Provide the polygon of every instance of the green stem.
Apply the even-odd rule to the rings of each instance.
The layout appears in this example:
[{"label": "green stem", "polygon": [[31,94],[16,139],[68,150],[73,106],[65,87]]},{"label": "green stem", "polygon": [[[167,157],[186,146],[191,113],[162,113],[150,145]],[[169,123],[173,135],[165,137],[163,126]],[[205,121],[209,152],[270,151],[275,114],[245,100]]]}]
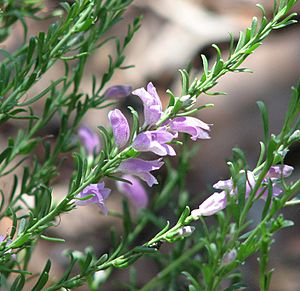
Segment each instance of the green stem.
[{"label": "green stem", "polygon": [[190,249],[186,251],[179,257],[161,271],[145,285],[140,289],[140,291],[153,290],[160,282],[163,279],[167,276],[174,270],[182,269],[182,264],[189,259],[203,248],[205,242],[201,241],[196,244]]}]

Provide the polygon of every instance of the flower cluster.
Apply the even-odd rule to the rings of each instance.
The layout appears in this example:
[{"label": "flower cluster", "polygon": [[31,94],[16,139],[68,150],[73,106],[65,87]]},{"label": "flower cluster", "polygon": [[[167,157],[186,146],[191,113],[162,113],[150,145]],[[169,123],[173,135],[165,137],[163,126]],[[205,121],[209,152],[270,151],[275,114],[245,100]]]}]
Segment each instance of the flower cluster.
[{"label": "flower cluster", "polygon": [[[133,149],[138,153],[145,152],[151,152],[161,157],[166,156],[174,156],[177,154],[171,144],[178,137],[178,133],[186,133],[190,135],[192,140],[203,139],[209,139],[210,126],[197,118],[191,117],[176,117],[166,120],[162,125],[158,125],[164,114],[162,107],[162,103],[153,84],[151,82],[147,85],[147,89],[141,88],[134,90],[132,94],[138,96],[143,103],[144,111],[144,121],[141,132],[137,133],[132,143],[129,147]],[[147,194],[140,183],[136,178],[143,180],[150,187],[158,183],[156,179],[150,172],[158,169],[164,164],[161,158],[150,161],[138,158],[129,158],[121,161],[115,172],[123,174],[122,179],[128,180],[128,183],[121,181],[117,183],[118,189],[138,207],[146,207],[148,200]],[[109,112],[108,116],[113,132],[115,146],[120,150],[128,144],[130,136],[130,128],[127,120],[123,113],[118,109],[114,109]],[[89,203],[97,203],[105,214],[107,211],[102,202],[108,197],[107,190],[104,194],[104,186],[103,181],[98,188],[96,184],[87,186],[76,198],[82,199],[88,195],[94,195],[93,197],[85,200],[80,200],[76,205],[85,205]],[[84,143],[89,153],[94,153],[96,146],[96,140],[94,136],[85,129],[81,129],[80,134],[81,139]],[[127,93],[128,87],[124,88],[118,86],[118,88],[112,88],[105,95],[110,95],[116,92],[123,92]]]},{"label": "flower cluster", "polygon": [[[237,196],[237,189],[234,185],[232,178],[231,178],[227,180],[221,180],[214,184],[213,187],[218,190],[223,190],[220,192],[215,192],[204,201],[199,207],[199,208],[192,211],[191,214],[195,220],[201,216],[209,216],[214,214],[222,210],[226,207],[227,203],[227,193],[231,196]],[[255,194],[255,198],[260,198],[266,200],[269,194],[267,184],[269,178],[272,183],[272,196],[275,197],[281,194],[283,190],[278,184],[279,180],[282,178],[288,177],[293,172],[293,167],[286,165],[277,165],[271,167],[264,178],[262,185]],[[257,180],[257,176],[251,171],[246,171],[246,178],[245,197],[248,198],[251,192],[254,187]]]}]

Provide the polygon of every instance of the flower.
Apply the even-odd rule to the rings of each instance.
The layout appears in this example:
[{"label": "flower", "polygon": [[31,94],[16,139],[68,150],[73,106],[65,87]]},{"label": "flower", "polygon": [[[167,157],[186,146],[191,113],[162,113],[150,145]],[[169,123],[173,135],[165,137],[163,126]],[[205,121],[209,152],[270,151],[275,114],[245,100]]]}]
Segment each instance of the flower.
[{"label": "flower", "polygon": [[132,87],[131,86],[123,85],[114,85],[116,86],[112,86],[107,89],[104,94],[104,97],[110,99],[117,99],[128,96],[131,92],[132,91]]},{"label": "flower", "polygon": [[108,113],[108,117],[110,121],[113,131],[115,142],[118,147],[123,147],[128,142],[130,134],[130,131],[127,119],[119,109],[114,109]]},{"label": "flower", "polygon": [[195,140],[200,139],[209,139],[210,137],[208,133],[209,130],[210,132],[210,128],[209,125],[198,119],[193,117],[187,117],[189,116],[185,117],[177,117],[170,121],[169,125],[171,130],[175,132],[182,132],[190,134],[192,136],[191,139],[195,141]]},{"label": "flower", "polygon": [[142,159],[136,158],[130,158],[126,160],[122,162],[121,162],[117,170],[118,172],[122,172],[123,174],[127,174],[136,176],[147,183],[149,187],[151,187],[155,184],[158,184],[158,181],[156,179],[150,172],[151,171],[159,169],[163,164],[163,162],[159,159],[151,161],[147,161]]},{"label": "flower", "polygon": [[140,152],[146,152],[150,151],[158,155],[163,156],[169,155],[172,156],[176,155],[176,154],[173,148],[169,145],[167,143],[172,141],[172,139],[176,137],[176,136],[162,128],[155,131],[149,131],[143,132],[139,134],[138,135],[133,142],[132,147],[136,150]]},{"label": "flower", "polygon": [[99,138],[97,134],[93,132],[90,128],[86,127],[80,127],[78,131],[78,135],[83,145],[89,154],[93,154],[95,152],[99,152],[101,146]]},{"label": "flower", "polygon": [[[224,191],[214,193],[209,197],[200,205],[198,209],[192,211],[191,214],[194,219],[197,219],[201,216],[207,216],[212,215],[225,208],[227,203],[226,192],[232,196],[237,195],[237,189],[233,185],[233,181],[231,177],[230,179],[226,180],[221,180],[213,185],[214,189],[222,190]],[[277,165],[271,167],[263,180],[262,187],[259,188],[256,193],[256,197],[266,200],[269,194],[267,186],[268,178],[272,181],[272,196],[275,197],[281,194],[283,190],[277,183],[279,183],[276,180],[282,177],[286,177],[290,175],[293,171],[293,167],[286,165]],[[254,187],[257,179],[252,171],[246,171],[246,182],[245,197],[247,198]]]},{"label": "flower", "polygon": [[[276,166],[271,166],[264,179],[263,180],[263,186],[258,189],[258,190],[255,196],[264,199],[268,198],[268,193],[267,189],[268,177],[272,182],[272,196],[274,197],[280,195],[282,192],[282,188],[277,185],[278,181],[275,181],[282,177],[288,177],[293,172],[293,167],[286,165],[274,165]],[[237,195],[237,189],[233,188],[233,181],[231,177],[229,180],[221,180],[214,184],[213,187],[220,190],[227,190],[230,195]],[[256,182],[256,178],[253,172],[247,170],[247,179],[246,186],[245,197],[248,197]]]},{"label": "flower", "polygon": [[128,198],[136,207],[137,208],[144,208],[147,206],[148,202],[148,196],[145,190],[145,189],[138,179],[130,175],[123,175],[122,178],[131,182],[131,184],[126,182],[118,181],[116,182],[118,190]]},{"label": "flower", "polygon": [[147,92],[144,88],[140,88],[133,91],[132,94],[136,95],[142,100],[144,107],[144,126],[151,125],[155,124],[161,117],[162,113],[162,104],[160,99],[153,84],[150,81],[147,86]]},{"label": "flower", "polygon": [[[233,188],[233,181],[231,177],[230,179],[226,180],[221,180],[214,184],[213,187],[214,188],[220,190],[224,190],[228,191],[230,195],[236,195],[237,193],[237,189],[235,188]],[[245,196],[248,197],[251,191],[254,186],[256,181],[255,178],[254,173],[250,171],[247,171],[246,185]]]},{"label": "flower", "polygon": [[107,215],[108,211],[107,207],[105,205],[104,201],[106,200],[109,195],[111,191],[110,189],[106,188],[104,182],[100,182],[102,183],[95,184],[91,184],[89,185],[80,192],[75,198],[80,199],[82,199],[90,195],[94,195],[94,196],[88,199],[84,200],[76,200],[75,204],[79,206],[84,206],[91,203],[94,203],[99,206],[102,212],[106,215]]},{"label": "flower", "polygon": [[191,215],[194,219],[198,219],[201,216],[209,216],[214,214],[222,210],[226,207],[227,201],[226,197],[226,193],[227,192],[224,191],[220,192],[216,192],[214,193],[210,196],[200,205],[198,209],[192,210]]},{"label": "flower", "polygon": [[290,176],[294,168],[290,166],[286,165],[278,165],[274,166],[271,166],[266,176],[266,178],[271,178],[278,179],[282,177],[286,177]]}]

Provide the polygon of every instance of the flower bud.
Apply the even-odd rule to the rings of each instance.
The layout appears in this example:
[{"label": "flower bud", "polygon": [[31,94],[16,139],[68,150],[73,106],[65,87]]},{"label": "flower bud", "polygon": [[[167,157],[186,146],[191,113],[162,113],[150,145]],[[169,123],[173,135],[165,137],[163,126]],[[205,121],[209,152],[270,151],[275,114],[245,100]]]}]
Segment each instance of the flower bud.
[{"label": "flower bud", "polygon": [[115,86],[109,87],[105,92],[104,94],[105,98],[110,99],[119,99],[127,96],[131,93],[132,89],[132,87],[131,86],[121,85],[117,85]]},{"label": "flower bud", "polygon": [[293,131],[295,132],[289,137],[288,142],[289,144],[300,140],[300,130],[295,130],[297,131]]},{"label": "flower bud", "polygon": [[130,133],[129,125],[127,119],[119,109],[116,109],[109,112],[108,117],[110,121],[113,131],[114,138],[116,144],[119,148],[125,146],[129,139]]},{"label": "flower bud", "polygon": [[235,249],[233,249],[229,251],[224,254],[222,261],[222,265],[225,266],[229,264],[235,260],[237,256],[237,250]]},{"label": "flower bud", "polygon": [[180,228],[175,236],[178,237],[187,237],[191,235],[194,232],[195,228],[196,227],[190,226],[185,226],[181,228]]}]

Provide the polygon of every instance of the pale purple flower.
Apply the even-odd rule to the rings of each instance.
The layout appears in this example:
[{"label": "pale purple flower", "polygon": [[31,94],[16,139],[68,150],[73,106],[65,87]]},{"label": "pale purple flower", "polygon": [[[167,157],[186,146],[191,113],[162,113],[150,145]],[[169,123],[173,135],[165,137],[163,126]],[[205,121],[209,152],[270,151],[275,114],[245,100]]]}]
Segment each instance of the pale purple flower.
[{"label": "pale purple flower", "polygon": [[[221,180],[214,184],[213,187],[214,188],[220,190],[226,190],[228,191],[230,195],[236,195],[237,193],[237,189],[233,188],[233,181],[231,178],[227,180]],[[252,171],[247,171],[246,184],[245,196],[248,197],[255,184],[255,177]]]},{"label": "pale purple flower", "polygon": [[95,152],[99,152],[100,150],[101,145],[100,142],[98,135],[89,128],[87,127],[80,127],[78,131],[78,135],[83,145],[89,154],[93,154]]},{"label": "pale purple flower", "polygon": [[[234,187],[232,178],[231,178],[227,180],[221,180],[213,185],[214,189],[222,190],[224,191],[217,193],[217,192],[213,194],[209,197],[200,205],[198,209],[192,211],[191,214],[195,220],[201,216],[207,216],[212,215],[225,208],[227,203],[226,192],[232,196],[237,195],[237,189]],[[282,177],[287,177],[292,173],[293,169],[292,167],[285,165],[281,166],[272,166],[263,181],[263,183],[267,184],[267,178],[271,179],[272,183],[272,197],[275,197],[281,194],[283,190],[279,185],[278,187],[276,180]],[[253,172],[247,170],[246,179],[246,184],[245,197],[247,198],[254,187],[256,182],[256,178]],[[264,185],[257,190],[256,197],[266,200],[268,196],[268,190],[267,185]]]},{"label": "pale purple flower", "polygon": [[192,210],[191,215],[194,219],[198,219],[201,216],[209,216],[214,214],[222,210],[226,207],[227,202],[226,193],[225,191],[219,192],[221,193],[216,192],[214,193],[210,196],[200,205],[198,209]]},{"label": "pale purple flower", "polygon": [[132,87],[131,86],[123,85],[114,85],[116,86],[112,86],[107,89],[104,94],[104,97],[110,99],[117,99],[122,98],[127,96],[131,93],[132,89]]},{"label": "pale purple flower", "polygon": [[169,125],[171,130],[175,132],[183,132],[191,135],[191,139],[195,141],[195,140],[200,139],[209,139],[210,137],[208,131],[210,131],[210,126],[199,119],[193,117],[189,117],[187,116],[185,117],[177,117],[170,121]]},{"label": "pale purple flower", "polygon": [[[257,194],[256,192],[256,197],[261,197],[259,198],[265,199],[268,197],[267,178],[271,179],[272,183],[272,196],[275,197],[281,194],[283,190],[280,186],[277,185],[278,181],[275,181],[282,177],[288,177],[293,172],[293,167],[286,165],[277,165],[271,167],[263,180],[264,185],[258,189]],[[227,180],[221,180],[214,184],[213,187],[220,190],[227,190],[230,195],[236,195],[238,190],[233,187],[233,182],[232,178]],[[246,186],[245,197],[248,197],[251,191],[254,187],[256,182],[256,178],[253,172],[247,170],[247,177]]]},{"label": "pale purple flower", "polygon": [[262,199],[266,200],[268,196],[267,186],[268,181],[268,177],[272,182],[272,196],[275,197],[279,195],[283,192],[283,189],[279,186],[278,185],[278,179],[283,178],[285,178],[291,175],[294,168],[290,166],[286,165],[274,165],[276,166],[271,166],[265,177],[263,181],[266,185],[266,186],[260,188],[258,192],[258,196],[260,194]]},{"label": "pale purple flower", "polygon": [[286,165],[274,165],[276,166],[271,166],[271,167],[268,172],[266,176],[266,178],[271,178],[278,179],[282,177],[287,177],[291,175],[294,168],[290,166]]},{"label": "pale purple flower", "polygon": [[125,146],[129,139],[130,135],[130,131],[128,122],[126,118],[123,114],[119,109],[114,109],[108,113],[108,117],[110,121],[112,128],[116,145],[119,147],[121,147]]},{"label": "pale purple flower", "polygon": [[140,88],[133,91],[132,94],[137,95],[142,100],[144,107],[144,126],[151,125],[155,124],[161,117],[162,113],[162,104],[160,99],[153,84],[150,81],[147,86],[147,92],[144,88]]},{"label": "pale purple flower", "polygon": [[122,178],[131,182],[131,184],[126,182],[118,181],[116,182],[118,190],[123,194],[134,204],[136,208],[144,208],[147,206],[148,202],[148,197],[147,192],[146,192],[144,187],[138,179],[130,175],[123,175]]},{"label": "pale purple flower", "polygon": [[167,143],[171,142],[176,136],[169,132],[168,132],[164,129],[159,129],[155,131],[149,131],[143,132],[138,135],[133,142],[132,147],[136,150],[140,152],[148,152],[150,151],[158,155],[163,156],[169,155],[172,156],[176,155],[176,154],[173,148],[169,145]]},{"label": "pale purple flower", "polygon": [[154,176],[150,173],[151,171],[159,169],[163,164],[163,162],[159,159],[151,161],[147,161],[142,159],[136,158],[130,158],[120,163],[119,167],[118,167],[117,171],[122,173],[132,175],[138,177],[142,180],[145,181],[151,188],[154,184],[158,184],[158,182]]},{"label": "pale purple flower", "polygon": [[105,201],[108,197],[111,191],[110,189],[106,188],[104,182],[100,182],[102,183],[95,184],[91,184],[89,185],[78,194],[75,198],[79,198],[81,199],[86,197],[90,195],[94,195],[94,196],[86,200],[77,200],[76,199],[75,204],[79,206],[83,206],[87,205],[91,203],[94,203],[99,206],[102,212],[106,215],[107,215],[108,211],[107,207],[105,205]]}]

